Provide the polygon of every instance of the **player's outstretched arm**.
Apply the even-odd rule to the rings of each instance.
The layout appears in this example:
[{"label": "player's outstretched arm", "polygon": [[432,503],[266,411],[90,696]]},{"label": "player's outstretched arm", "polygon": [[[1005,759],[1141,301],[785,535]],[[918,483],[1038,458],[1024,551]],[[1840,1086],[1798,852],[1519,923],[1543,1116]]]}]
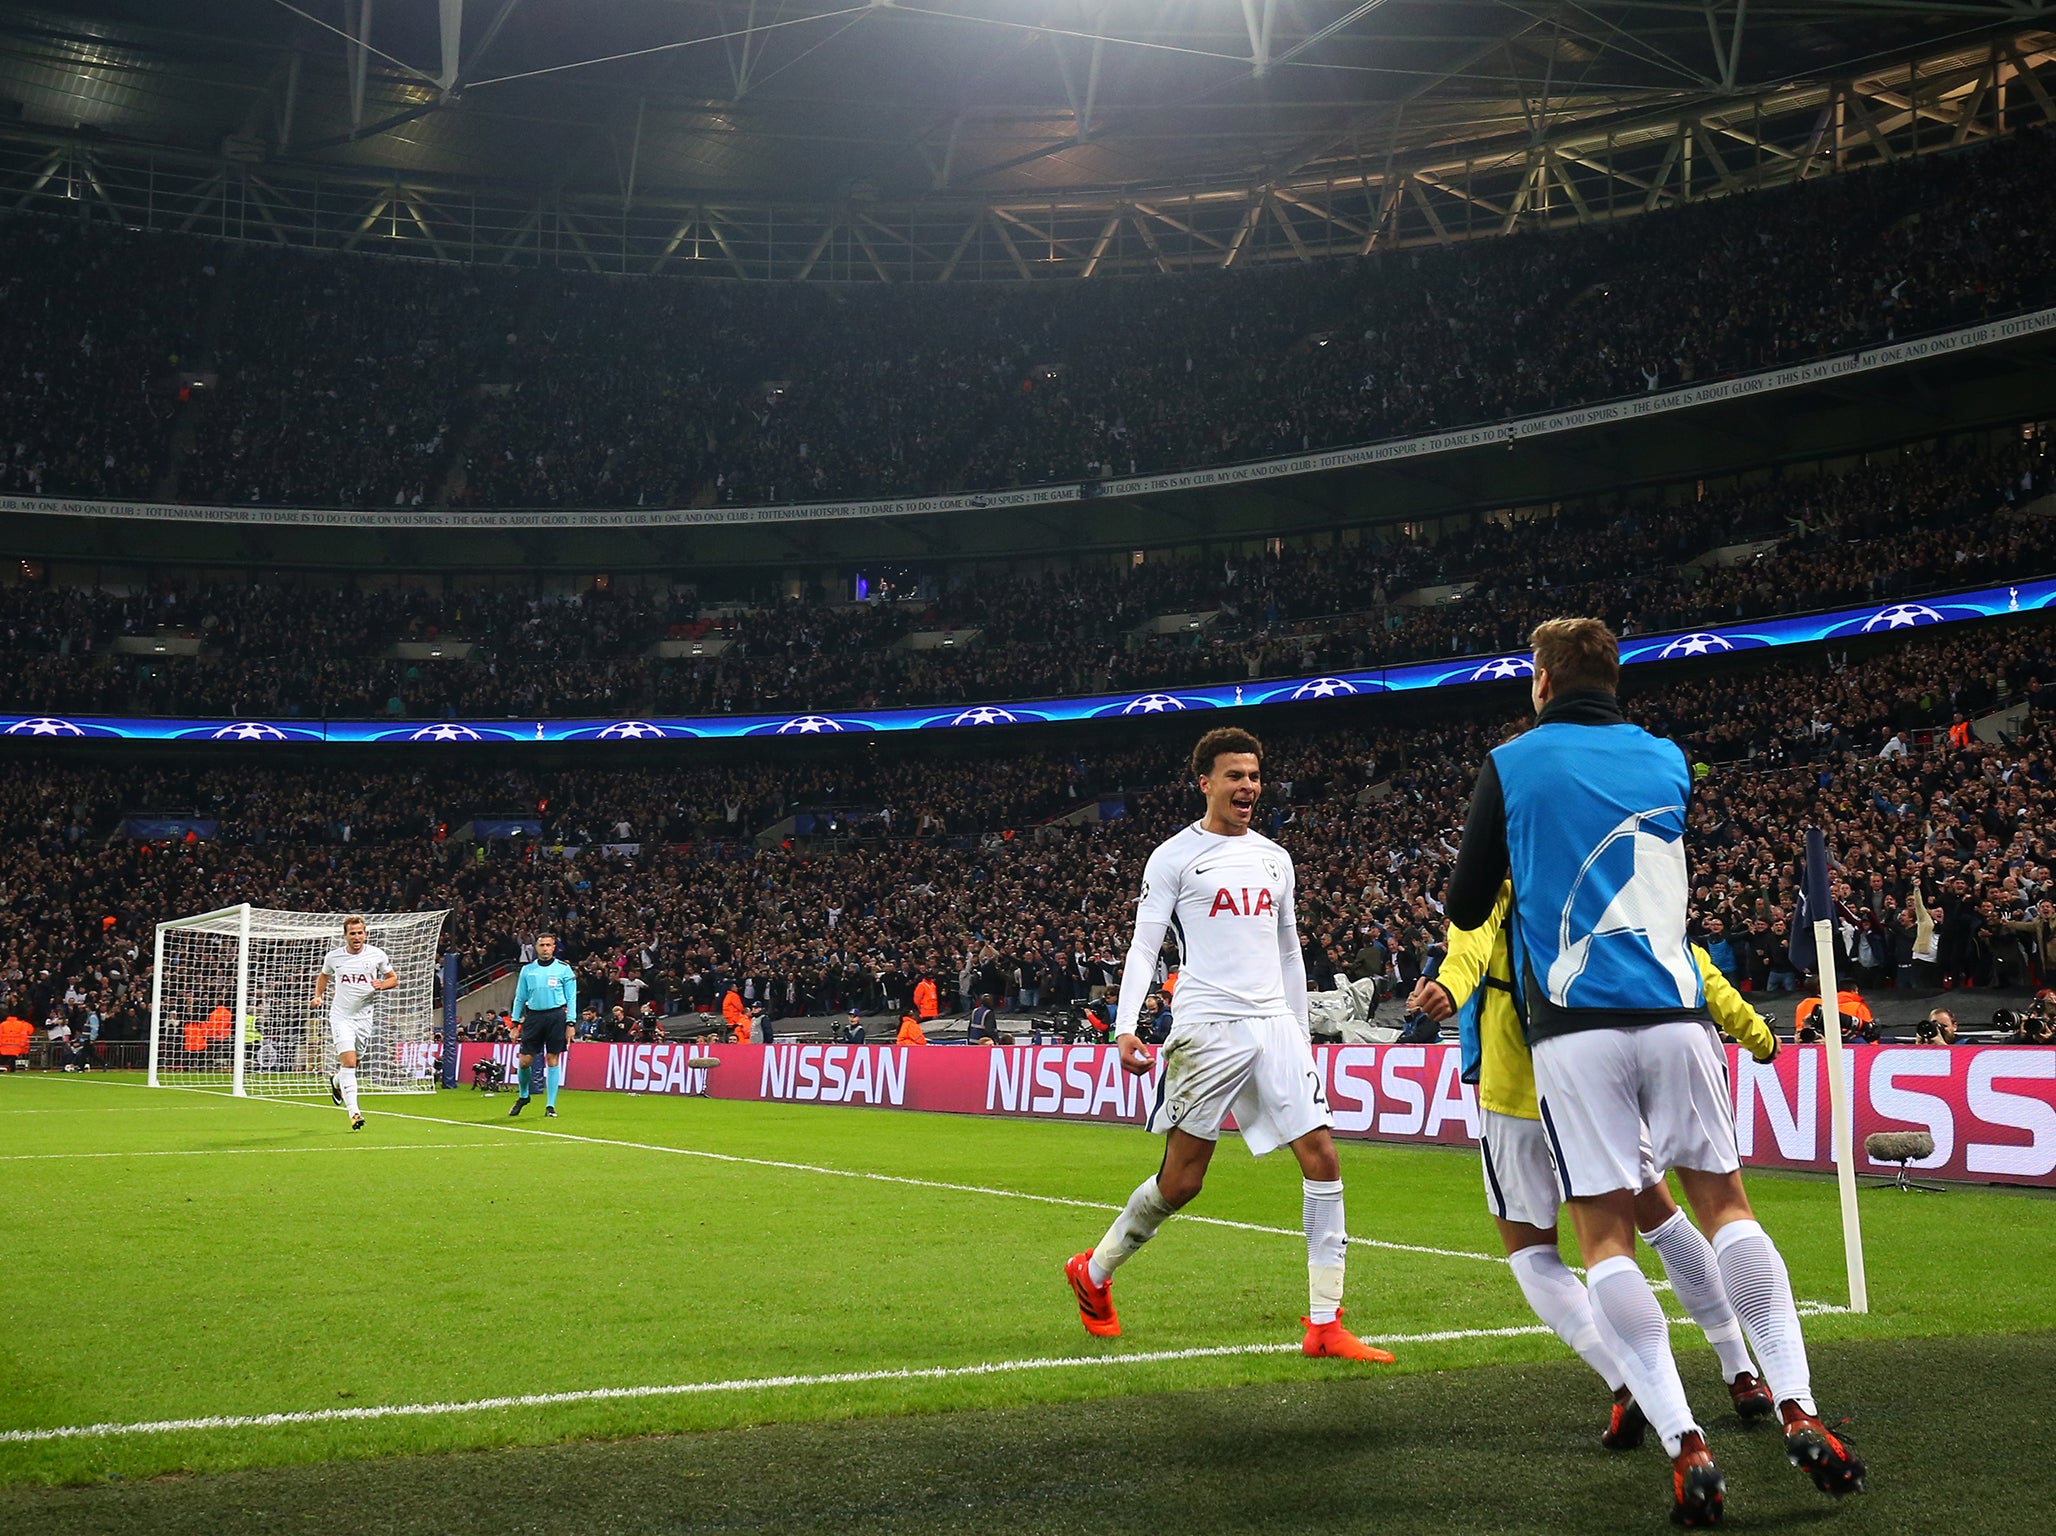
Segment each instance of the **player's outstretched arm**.
[{"label": "player's outstretched arm", "polygon": [[1776,1057],[1779,1042],[1766,1021],[1742,996],[1715,966],[1704,948],[1694,943],[1690,951],[1700,974],[1708,1008],[1720,1028],[1746,1050],[1758,1063],[1767,1063]]},{"label": "player's outstretched arm", "polygon": [[1112,1031],[1119,1048],[1124,1068],[1134,1074],[1146,1073],[1153,1061],[1136,1031],[1140,1012],[1154,981],[1156,963],[1176,905],[1178,872],[1174,863],[1164,858],[1160,848],[1147,862],[1138,906],[1136,925],[1122,970],[1117,1011]]},{"label": "player's outstretched arm", "polygon": [[1408,1010],[1421,1012],[1432,1021],[1440,1023],[1459,1011],[1487,975],[1493,954],[1508,917],[1511,897],[1511,881],[1503,881],[1487,922],[1474,928],[1462,928],[1452,923],[1447,932],[1447,952],[1435,978],[1418,979],[1407,1001]]},{"label": "player's outstretched arm", "polygon": [[1307,1026],[1309,1017],[1308,988],[1304,954],[1297,928],[1293,884],[1287,884],[1276,920],[1276,934],[1281,976],[1287,1009],[1303,1026]]},{"label": "player's outstretched arm", "polygon": [[1503,795],[1494,760],[1488,754],[1475,780],[1464,832],[1446,893],[1445,913],[1452,926],[1475,928],[1487,922],[1500,887],[1509,874],[1510,864]]}]

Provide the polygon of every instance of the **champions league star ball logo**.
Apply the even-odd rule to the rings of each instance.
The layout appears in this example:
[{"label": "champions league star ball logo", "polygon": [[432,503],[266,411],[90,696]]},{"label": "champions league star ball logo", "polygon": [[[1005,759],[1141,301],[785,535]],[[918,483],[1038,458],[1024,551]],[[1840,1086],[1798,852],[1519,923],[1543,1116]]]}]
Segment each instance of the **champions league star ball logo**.
[{"label": "champions league star ball logo", "polygon": [[637,721],[622,721],[608,726],[597,733],[597,739],[610,739],[633,740],[661,738],[666,734],[663,729],[649,722]]},{"label": "champions league star ball logo", "polygon": [[1867,633],[1893,630],[1943,622],[1942,616],[1932,608],[1918,604],[1899,604],[1879,611],[1861,625],[1861,632]]},{"label": "champions league star ball logo", "polygon": [[819,734],[840,732],[845,729],[839,722],[824,716],[810,715],[790,719],[777,728],[777,734]]},{"label": "champions league star ball logo", "polygon": [[1019,723],[1017,716],[1008,710],[989,706],[981,706],[960,712],[949,721],[950,726],[985,726],[989,725]]},{"label": "champions league star ball logo", "polygon": [[1506,680],[1533,676],[1533,663],[1525,657],[1501,657],[1492,660],[1474,669],[1470,674],[1470,681],[1487,681]]},{"label": "champions league star ball logo", "polygon": [[238,722],[210,731],[208,739],[248,741],[275,741],[287,739],[285,733],[277,727],[261,722]]},{"label": "champions league star ball logo", "polygon": [[4,734],[12,736],[53,737],[80,737],[86,734],[82,728],[69,721],[45,717],[35,717],[21,720],[7,727]]},{"label": "champions league star ball logo", "polygon": [[1294,689],[1290,696],[1294,700],[1315,700],[1356,694],[1357,688],[1345,680],[1332,677],[1323,677],[1305,683]]},{"label": "champions league star ball logo", "polygon": [[484,740],[479,732],[467,726],[456,724],[444,723],[418,729],[410,733],[406,739],[414,741],[439,742],[472,742]]},{"label": "champions league star ball logo", "polygon": [[1703,633],[1696,633],[1674,640],[1663,647],[1659,654],[1659,659],[1679,659],[1728,652],[1734,649],[1732,642],[1718,635]]},{"label": "champions league star ball logo", "polygon": [[1120,713],[1124,715],[1144,715],[1185,710],[1186,706],[1178,699],[1168,694],[1156,693],[1135,698],[1122,707]]},{"label": "champions league star ball logo", "polygon": [[1578,1006],[1582,1000],[1573,991],[1599,952],[1646,951],[1669,976],[1681,1007],[1689,1007],[1699,988],[1699,978],[1685,947],[1686,902],[1689,892],[1682,806],[1673,805],[1630,814],[1601,839],[1573,880],[1559,917],[1561,935],[1581,934],[1576,940],[1564,943],[1547,970],[1546,996],[1560,1007]]}]

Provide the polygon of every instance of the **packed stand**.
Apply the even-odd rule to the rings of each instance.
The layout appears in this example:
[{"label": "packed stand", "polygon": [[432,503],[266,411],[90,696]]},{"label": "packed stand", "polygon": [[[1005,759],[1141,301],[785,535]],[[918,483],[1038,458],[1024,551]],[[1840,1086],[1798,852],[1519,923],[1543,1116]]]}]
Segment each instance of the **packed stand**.
[{"label": "packed stand", "polygon": [[[15,221],[0,347],[8,489],[88,496],[161,492],[187,501],[365,506],[661,506],[770,503],[954,492],[1188,469],[1501,420],[1745,373],[2031,309],[2056,299],[2056,136],[2035,129],[1983,146],[1616,222],[1306,265],[1074,283],[833,287],[501,270],[250,247]],[[176,385],[189,363],[214,374],[188,405]]]},{"label": "packed stand", "polygon": [[[1147,742],[1083,758],[1040,752],[1028,740],[1011,755],[911,760],[871,754],[723,767],[526,770],[440,758],[433,768],[73,767],[48,752],[0,763],[0,829],[16,851],[0,881],[0,1011],[128,1039],[147,1029],[149,944],[156,921],[245,901],[311,911],[449,909],[445,941],[468,975],[511,964],[539,928],[553,927],[601,1009],[719,1012],[731,990],[779,1015],[900,1011],[926,976],[950,1009],[982,994],[1058,1010],[1116,979],[1147,852],[1197,806],[1181,765],[1188,742]],[[2056,953],[2056,631],[2037,621],[1765,666],[1703,670],[1628,690],[1629,715],[1683,744],[1699,781],[1691,813],[1694,933],[1753,991],[1788,985],[1780,960],[1795,904],[1792,862],[1806,823],[1828,826],[1839,858],[1837,917],[1851,973],[1866,985],[1977,987],[2048,982]],[[1385,975],[1403,989],[1442,942],[1441,902],[1475,765],[1514,724],[1503,700],[1436,723],[1272,727],[1262,827],[1293,851],[1310,977]],[[217,838],[143,842],[119,835],[123,814],[176,808],[219,820]],[[2016,741],[1988,746],[1965,721],[2004,703],[2028,706]],[[467,818],[539,819],[541,837],[474,843],[463,836]],[[783,819],[808,807],[839,812],[814,839],[790,835]],[[1103,819],[1059,820],[1089,804]]]},{"label": "packed stand", "polygon": [[[1515,648],[1538,619],[1567,610],[1598,614],[1627,635],[2017,580],[2056,570],[2056,519],[2022,514],[2051,488],[2045,438],[1996,445],[1974,441],[1890,455],[1839,473],[1795,476],[1684,502],[1611,500],[1530,522],[1493,522],[1430,544],[1372,528],[1357,543],[1284,547],[1274,554],[958,576],[923,598],[838,607],[814,598],[743,610],[712,609],[687,590],[624,588],[550,599],[516,586],[455,590],[261,583],[128,593],[21,585],[0,588],[9,678],[0,698],[21,712],[351,719],[707,715],[985,701],[1330,672]],[[113,640],[166,632],[201,640],[200,658],[114,654]],[[1152,614],[1189,609],[1221,614],[1203,633],[1135,637]],[[472,660],[384,659],[394,642],[472,641]],[[977,629],[957,648],[900,652],[893,644],[915,629]],[[1681,564],[1717,546],[1777,540],[1775,548],[1735,566]],[[1411,607],[1395,600],[1420,586],[1476,582],[1463,601]],[[652,656],[659,640],[725,640],[719,656]]]},{"label": "packed stand", "polygon": [[178,376],[218,284],[224,249],[207,243],[91,228],[78,223],[0,218],[0,494],[128,499],[152,495],[166,460],[168,435],[178,406]]}]

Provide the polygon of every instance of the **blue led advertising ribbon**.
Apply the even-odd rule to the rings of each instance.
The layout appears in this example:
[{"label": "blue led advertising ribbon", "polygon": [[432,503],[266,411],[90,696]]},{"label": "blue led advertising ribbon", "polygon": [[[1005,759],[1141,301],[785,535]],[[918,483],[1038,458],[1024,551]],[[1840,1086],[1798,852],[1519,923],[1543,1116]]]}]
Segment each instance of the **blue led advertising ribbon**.
[{"label": "blue led advertising ribbon", "polygon": [[[1077,721],[1299,702],[1495,682],[1533,675],[1531,655],[1521,653],[1417,662],[1328,675],[1047,700],[772,716],[723,716],[636,720],[580,719],[437,722],[186,719],[0,714],[0,736],[41,738],[329,743],[549,742],[800,736]],[[1629,637],[1621,642],[1621,661],[1626,665],[1724,654],[1889,633],[2042,609],[2056,605],[2056,578],[2042,578],[2010,586],[1692,631]]]}]

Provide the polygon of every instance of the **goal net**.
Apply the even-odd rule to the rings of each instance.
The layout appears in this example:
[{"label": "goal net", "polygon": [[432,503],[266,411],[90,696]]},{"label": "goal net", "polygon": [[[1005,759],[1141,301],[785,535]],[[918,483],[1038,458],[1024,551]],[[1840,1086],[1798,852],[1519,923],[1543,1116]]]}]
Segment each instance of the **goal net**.
[{"label": "goal net", "polygon": [[[249,1096],[326,1095],[336,1063],[326,1009],[314,1006],[316,978],[329,951],[343,946],[344,914],[277,911],[244,904],[157,925],[148,1066],[150,1086],[201,1086]],[[359,1088],[368,1093],[433,1092],[437,1022],[434,993],[437,954],[445,911],[365,914],[369,943],[384,951],[400,985],[374,994],[374,1025],[357,1046]]]}]

